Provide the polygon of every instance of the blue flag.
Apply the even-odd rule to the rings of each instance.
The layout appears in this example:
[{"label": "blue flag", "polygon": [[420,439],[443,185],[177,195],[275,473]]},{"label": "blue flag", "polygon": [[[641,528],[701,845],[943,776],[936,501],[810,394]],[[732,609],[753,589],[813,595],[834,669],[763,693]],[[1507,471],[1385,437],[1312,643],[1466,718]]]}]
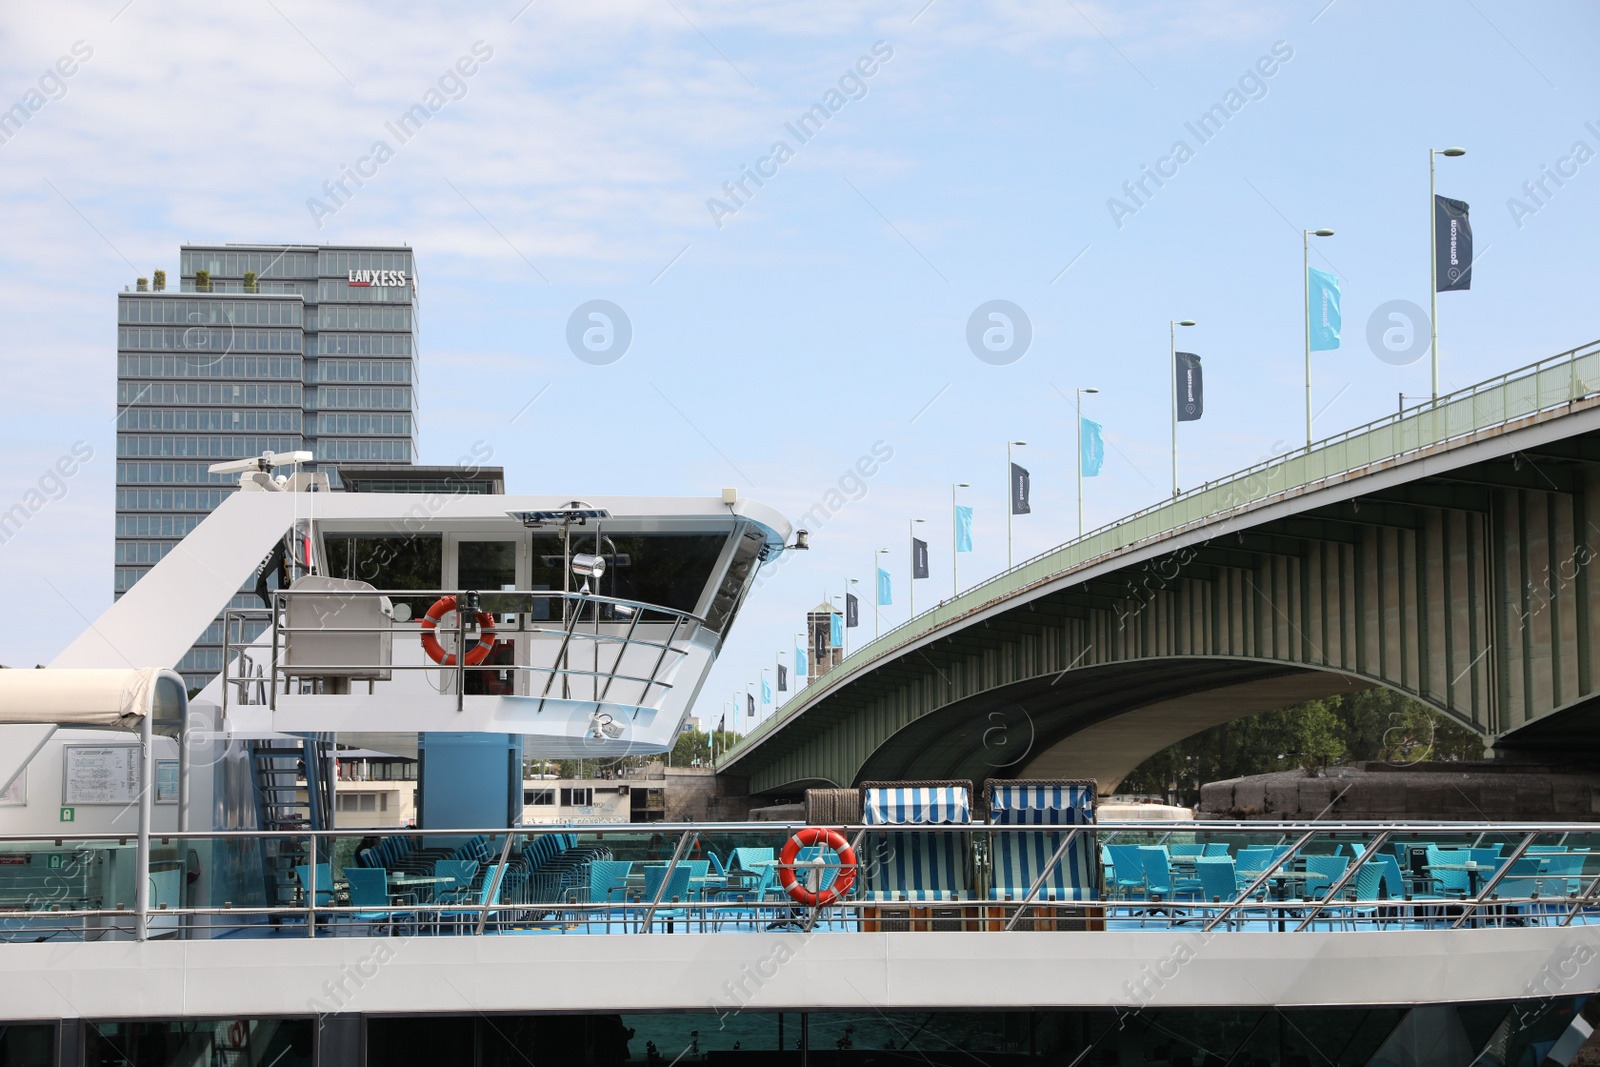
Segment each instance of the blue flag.
[{"label": "blue flag", "polygon": [[795,665],[794,672],[797,677],[805,677],[807,674],[807,656],[805,652],[797,647],[794,651],[794,661]]},{"label": "blue flag", "polygon": [[830,644],[834,647],[841,647],[844,641],[843,617],[837,613],[830,613]]},{"label": "blue flag", "polygon": [[973,552],[972,541],[972,531],[973,507],[957,505],[955,509],[955,515],[956,529],[955,536],[957,552]]},{"label": "blue flag", "polygon": [[763,677],[761,681],[762,704],[770,704],[772,701],[772,693],[769,682]]},{"label": "blue flag", "polygon": [[880,607],[892,604],[891,589],[891,581],[889,573],[881,568],[877,569],[877,603]]},{"label": "blue flag", "polygon": [[1091,420],[1083,419],[1080,422],[1080,460],[1083,477],[1094,477],[1100,473],[1103,465],[1105,451],[1101,425]]},{"label": "blue flag", "polygon": [[1340,292],[1337,278],[1333,275],[1313,268],[1308,272],[1308,284],[1310,297],[1309,314],[1310,347],[1312,351],[1323,351],[1337,349],[1340,344],[1340,332],[1342,324],[1340,309]]}]

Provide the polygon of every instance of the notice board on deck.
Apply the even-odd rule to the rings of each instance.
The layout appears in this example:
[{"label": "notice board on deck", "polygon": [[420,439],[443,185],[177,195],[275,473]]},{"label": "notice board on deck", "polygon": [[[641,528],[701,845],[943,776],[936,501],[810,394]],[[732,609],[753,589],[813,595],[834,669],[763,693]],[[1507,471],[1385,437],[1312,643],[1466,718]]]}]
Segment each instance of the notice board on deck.
[{"label": "notice board on deck", "polygon": [[[64,745],[63,804],[72,806],[125,805],[137,802],[140,790],[140,747],[136,744],[115,744],[111,745]],[[157,760],[155,803],[175,803],[177,799],[177,760]]]}]

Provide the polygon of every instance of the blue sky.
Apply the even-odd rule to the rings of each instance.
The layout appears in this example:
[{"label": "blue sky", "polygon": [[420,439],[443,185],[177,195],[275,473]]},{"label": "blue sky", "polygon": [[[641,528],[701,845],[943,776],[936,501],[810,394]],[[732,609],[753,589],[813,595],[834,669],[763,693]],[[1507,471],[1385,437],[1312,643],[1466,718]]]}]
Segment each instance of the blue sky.
[{"label": "blue sky", "polygon": [[[1314,364],[1319,437],[1392,412],[1398,392],[1426,393],[1429,360],[1394,366],[1368,348],[1368,318],[1388,300],[1428,306],[1427,148],[1463,144],[1468,156],[1440,161],[1439,191],[1471,203],[1479,257],[1472,291],[1440,296],[1443,387],[1461,387],[1593,339],[1599,163],[1573,151],[1600,152],[1600,8],[1471,0],[1173,4],[644,2],[337,5],[285,0],[242,5],[96,0],[0,13],[0,108],[22,100],[78,41],[93,54],[39,93],[44,102],[0,149],[0,310],[6,329],[0,508],[12,504],[81,439],[95,454],[0,552],[0,577],[14,607],[0,627],[0,662],[45,662],[111,600],[115,292],[158,267],[174,275],[181,241],[405,242],[416,248],[422,296],[421,460],[448,464],[486,441],[515,492],[714,495],[727,485],[799,517],[881,441],[893,457],[755,594],[705,691],[709,714],[790,644],[806,610],[888,547],[897,593],[884,624],[905,620],[906,520],[927,518],[934,578],[918,585],[920,607],[950,593],[950,483],[971,481],[977,551],[961,558],[963,585],[1005,566],[1004,442],[1026,438],[1035,512],[1015,525],[1019,560],[1068,539],[1075,529],[1072,389],[1098,386],[1085,411],[1106,426],[1106,470],[1085,487],[1089,528],[1156,501],[1168,488],[1167,320],[1196,318],[1182,345],[1206,359],[1206,417],[1181,429],[1182,485],[1223,475],[1303,439],[1300,228],[1333,227],[1311,261],[1342,279],[1345,343]],[[979,361],[965,343],[968,316],[992,298],[1019,304],[1034,328],[1030,350],[1007,366]],[[566,345],[568,316],[595,298],[619,304],[633,325],[629,351],[608,366],[582,362]],[[1193,155],[1136,204],[1122,190],[1182,141]],[[391,152],[339,205],[322,190],[381,141]],[[385,127],[433,91],[440,108],[404,144]],[[1204,144],[1186,125],[1229,101],[1238,107]],[[723,186],[758,164],[771,176],[732,206]],[[817,103],[837,105],[804,142],[787,128]],[[1570,173],[1533,201],[1523,189],[1548,167]],[[471,78],[449,75],[478,45]]]}]

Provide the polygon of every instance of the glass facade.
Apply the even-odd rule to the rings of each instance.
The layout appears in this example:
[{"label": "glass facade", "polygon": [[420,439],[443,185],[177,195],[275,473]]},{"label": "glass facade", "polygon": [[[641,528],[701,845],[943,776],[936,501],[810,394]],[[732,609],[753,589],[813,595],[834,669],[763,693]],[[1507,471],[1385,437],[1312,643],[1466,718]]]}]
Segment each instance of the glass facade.
[{"label": "glass facade", "polygon": [[[309,449],[336,483],[335,461],[415,462],[417,432],[414,391],[418,353],[415,261],[411,249],[256,245],[182,246],[178,289],[117,294],[117,457],[115,594],[120,597],[232,490],[238,476],[208,474],[209,463],[275,452]],[[192,686],[202,685],[221,668],[223,655],[219,621],[177,666]],[[351,271],[403,271],[406,285],[353,285]],[[255,597],[241,594],[234,606],[260,606]]]}]

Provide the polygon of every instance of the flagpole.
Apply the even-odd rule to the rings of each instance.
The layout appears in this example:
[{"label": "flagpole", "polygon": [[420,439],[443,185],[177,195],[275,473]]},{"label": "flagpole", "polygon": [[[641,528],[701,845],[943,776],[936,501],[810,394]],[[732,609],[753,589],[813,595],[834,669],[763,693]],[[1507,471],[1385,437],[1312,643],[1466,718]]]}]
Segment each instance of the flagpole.
[{"label": "flagpole", "polygon": [[958,569],[959,549],[959,518],[956,489],[963,487],[969,487],[971,483],[952,483],[952,598],[958,595],[959,589]]},{"label": "flagpole", "polygon": [[1007,497],[1006,507],[1007,521],[1008,571],[1014,566],[1013,547],[1013,517],[1015,501],[1013,495],[1013,463],[1011,450],[1013,446],[1026,446],[1026,441],[1007,441],[1007,468],[1006,475]]},{"label": "flagpole", "polygon": [[1095,394],[1099,392],[1098,387],[1078,387],[1075,392],[1078,443],[1077,482],[1078,539],[1082,540],[1083,534],[1083,423],[1081,413],[1081,398],[1084,393]]},{"label": "flagpole", "polygon": [[1312,363],[1311,358],[1311,311],[1309,285],[1309,236],[1313,235],[1321,237],[1332,236],[1334,231],[1324,228],[1313,230],[1303,230],[1303,279],[1305,314],[1304,332],[1305,350],[1305,404],[1306,448],[1310,451],[1313,441]]},{"label": "flagpole", "polygon": [[1171,395],[1171,449],[1172,495],[1175,499],[1179,494],[1178,479],[1178,457],[1176,439],[1178,420],[1177,412],[1178,394],[1178,382],[1175,345],[1175,328],[1180,325],[1188,327],[1195,325],[1195,320],[1169,320],[1169,371]]},{"label": "flagpole", "polygon": [[1436,404],[1439,394],[1439,360],[1437,342],[1438,333],[1437,324],[1437,205],[1435,156],[1441,154],[1451,158],[1465,155],[1465,148],[1454,147],[1438,150],[1430,147],[1430,198],[1429,202],[1430,236],[1430,351],[1432,378],[1432,399]]}]

